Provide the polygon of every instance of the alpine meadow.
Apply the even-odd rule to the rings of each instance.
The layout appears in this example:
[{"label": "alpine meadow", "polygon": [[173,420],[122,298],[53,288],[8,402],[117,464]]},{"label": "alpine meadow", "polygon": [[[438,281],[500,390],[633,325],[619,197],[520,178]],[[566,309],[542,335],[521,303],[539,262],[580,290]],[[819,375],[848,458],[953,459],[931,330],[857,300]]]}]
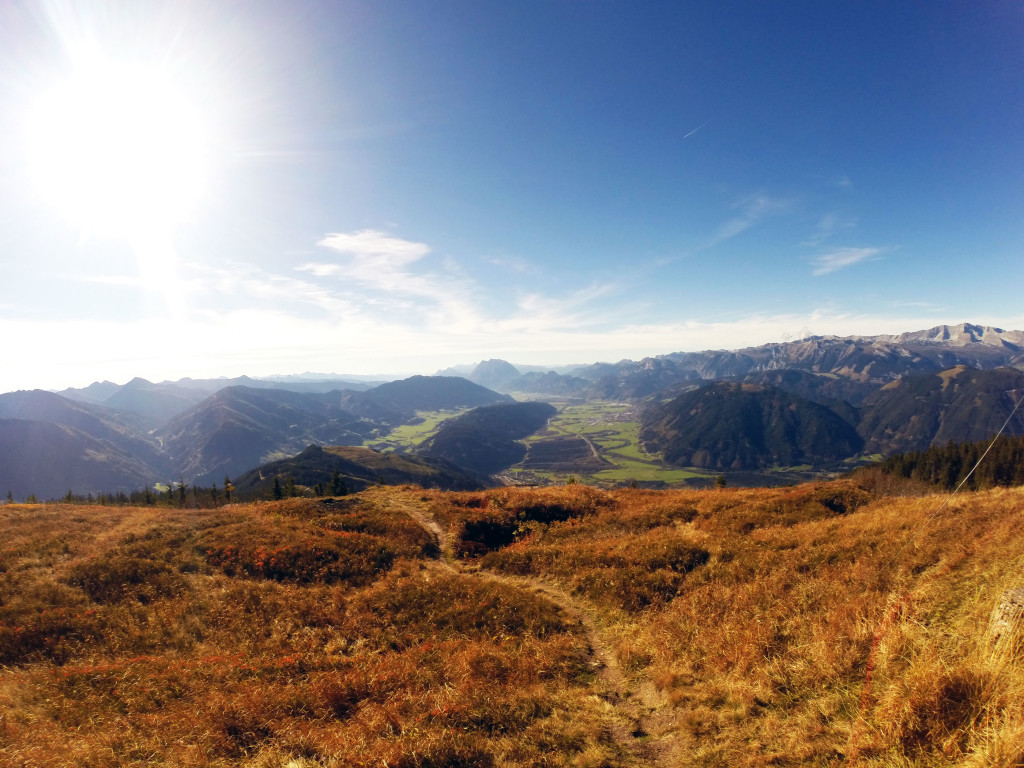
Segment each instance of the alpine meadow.
[{"label": "alpine meadow", "polygon": [[1,768],[1024,768],[1024,142],[1024,4],[999,0],[894,3],[883,0],[516,0],[9,0],[0,3],[0,707]]}]

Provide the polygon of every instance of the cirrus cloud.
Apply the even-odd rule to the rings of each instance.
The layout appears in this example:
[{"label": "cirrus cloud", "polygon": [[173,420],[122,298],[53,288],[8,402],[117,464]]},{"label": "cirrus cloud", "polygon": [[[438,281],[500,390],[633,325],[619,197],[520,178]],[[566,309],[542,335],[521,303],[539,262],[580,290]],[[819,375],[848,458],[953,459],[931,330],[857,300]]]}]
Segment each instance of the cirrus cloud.
[{"label": "cirrus cloud", "polygon": [[847,247],[835,249],[820,255],[814,260],[815,267],[812,273],[816,276],[822,276],[854,265],[864,261],[874,260],[883,250],[876,247],[865,247],[859,248]]}]

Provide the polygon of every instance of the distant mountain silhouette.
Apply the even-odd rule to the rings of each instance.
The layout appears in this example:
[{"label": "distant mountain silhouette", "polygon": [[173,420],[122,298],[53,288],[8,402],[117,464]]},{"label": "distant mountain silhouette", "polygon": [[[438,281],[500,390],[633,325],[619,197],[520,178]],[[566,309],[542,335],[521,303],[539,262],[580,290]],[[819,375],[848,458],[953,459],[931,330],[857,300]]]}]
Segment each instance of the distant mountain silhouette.
[{"label": "distant mountain silhouette", "polygon": [[470,381],[496,391],[504,391],[507,384],[521,376],[520,371],[514,366],[506,361],[498,359],[492,359],[480,362],[468,377]]},{"label": "distant mountain silhouette", "polygon": [[590,387],[590,383],[585,379],[570,375],[557,373],[553,371],[541,372],[534,371],[525,373],[518,377],[506,383],[508,391],[533,395],[569,397],[582,397],[586,395]]},{"label": "distant mountain silhouette", "polygon": [[769,344],[738,350],[716,350],[688,353],[681,352],[635,362],[605,363],[575,370],[575,375],[592,381],[591,393],[602,398],[638,399],[669,388],[700,382],[744,378],[781,370],[792,370],[838,377],[863,387],[850,387],[847,393],[855,405],[873,389],[903,376],[943,370],[962,364],[984,369],[1024,365],[1024,332],[965,324],[940,327],[892,336],[813,337],[795,342]]},{"label": "distant mountain silhouette", "polygon": [[339,378],[319,379],[304,377],[288,377],[284,380],[251,378],[247,376],[231,378],[197,379],[188,378],[154,383],[138,377],[121,386],[108,381],[94,383],[82,389],[69,388],[58,393],[69,400],[103,405],[121,413],[133,413],[143,417],[149,429],[159,428],[174,417],[219,391],[232,386],[246,386],[251,388],[284,390],[297,392],[324,393],[344,388],[361,392],[382,382],[359,382]]},{"label": "distant mountain silhouette", "polygon": [[156,384],[140,378],[135,378],[120,388],[106,399],[102,405],[120,411],[128,411],[143,416],[152,428],[156,428],[205,399],[209,394],[202,390],[190,389],[168,384]]}]

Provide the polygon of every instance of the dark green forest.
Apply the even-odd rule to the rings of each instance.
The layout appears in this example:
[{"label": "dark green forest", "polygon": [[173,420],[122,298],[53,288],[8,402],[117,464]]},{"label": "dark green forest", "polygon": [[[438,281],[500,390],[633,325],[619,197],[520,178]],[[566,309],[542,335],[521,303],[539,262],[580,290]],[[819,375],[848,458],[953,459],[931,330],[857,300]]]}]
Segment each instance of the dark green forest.
[{"label": "dark green forest", "polygon": [[[894,455],[875,466],[885,474],[918,481],[947,490],[955,489],[984,455],[984,459],[964,485],[965,489],[980,490],[1000,486],[1024,485],[1024,436],[1009,437],[1001,436],[993,442],[989,440],[961,443],[948,443],[944,446]],[[985,454],[991,443],[991,450]]]}]

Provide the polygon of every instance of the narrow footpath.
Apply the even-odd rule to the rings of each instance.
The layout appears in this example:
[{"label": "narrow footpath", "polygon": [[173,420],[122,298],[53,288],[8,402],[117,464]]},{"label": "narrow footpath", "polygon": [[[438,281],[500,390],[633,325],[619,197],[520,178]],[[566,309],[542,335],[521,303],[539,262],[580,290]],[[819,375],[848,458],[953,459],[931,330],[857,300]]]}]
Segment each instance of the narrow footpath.
[{"label": "narrow footpath", "polygon": [[590,649],[591,661],[599,681],[598,695],[610,706],[608,731],[631,765],[657,768],[667,763],[669,733],[661,733],[664,719],[658,712],[666,705],[662,696],[651,683],[633,684],[623,673],[611,645],[605,638],[597,623],[596,614],[586,603],[557,586],[536,578],[509,576],[483,570],[474,565],[464,565],[454,558],[449,535],[427,510],[406,501],[385,497],[385,506],[412,519],[435,539],[439,552],[433,566],[461,575],[497,583],[542,596],[556,605],[582,628]]}]

